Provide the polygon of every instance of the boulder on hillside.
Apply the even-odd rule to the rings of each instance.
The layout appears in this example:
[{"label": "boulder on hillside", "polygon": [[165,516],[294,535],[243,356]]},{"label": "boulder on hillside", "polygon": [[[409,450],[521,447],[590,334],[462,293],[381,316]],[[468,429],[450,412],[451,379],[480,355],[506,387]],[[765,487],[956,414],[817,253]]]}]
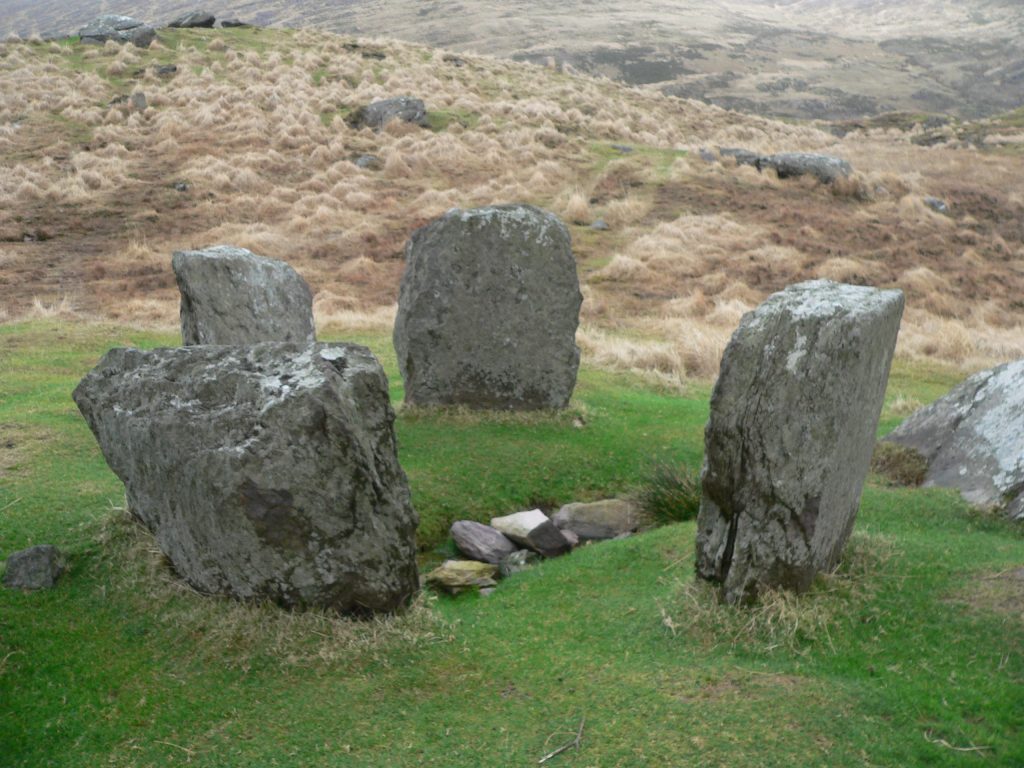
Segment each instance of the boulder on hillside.
[{"label": "boulder on hillside", "polygon": [[697,537],[697,572],[700,577],[721,584],[722,598],[729,602],[752,602],[767,587],[806,591],[817,572],[834,569],[852,530],[870,460],[904,304],[903,293],[817,280],[796,285],[774,295],[744,317],[725,350],[705,432],[705,457]]},{"label": "boulder on hillside", "polygon": [[796,152],[788,152],[759,157],[756,164],[759,170],[770,168],[774,169],[780,179],[810,175],[814,175],[821,183],[830,184],[840,178],[848,177],[852,172],[852,168],[848,162],[840,158],[827,155]]},{"label": "boulder on hillside", "polygon": [[82,43],[91,44],[103,44],[110,40],[120,43],[131,43],[140,48],[147,48],[156,37],[155,29],[141,21],[127,16],[108,14],[99,17],[79,30],[79,36]]},{"label": "boulder on hillside", "polygon": [[229,28],[245,28],[253,26],[253,25],[235,18],[228,19],[223,19],[220,23],[221,27],[226,29]]},{"label": "boulder on hillside", "polygon": [[312,343],[315,339],[311,291],[306,283],[293,268],[284,262],[258,256],[244,249],[228,246],[215,246],[204,250],[177,252],[173,255],[172,266],[181,295],[181,326],[184,345],[212,344],[227,345],[251,344],[269,341]]},{"label": "boulder on hillside", "polygon": [[406,248],[406,268],[402,280],[393,338],[408,403],[418,405],[463,405],[473,408],[523,410],[566,408],[574,389],[579,362],[579,350],[574,341],[582,298],[568,230],[556,216],[528,205],[505,205],[466,210],[455,209],[414,233]]},{"label": "boulder on hillside", "polygon": [[571,551],[571,543],[541,510],[537,509],[491,519],[491,526],[519,545],[530,549],[548,558],[559,556]]},{"label": "boulder on hillside", "polygon": [[492,527],[473,521],[464,520],[455,522],[451,527],[450,533],[458,550],[471,559],[497,565],[507,556],[518,550],[517,546],[504,535]]},{"label": "boulder on hillside", "polygon": [[211,13],[204,11],[192,11],[177,18],[167,25],[172,28],[213,28],[215,24],[216,20],[215,16]]},{"label": "boulder on hillside", "polygon": [[949,213],[949,206],[944,200],[931,196],[924,196],[923,201],[931,210],[944,215]]},{"label": "boulder on hillside", "polygon": [[355,614],[393,611],[405,605],[418,588],[415,541],[416,519],[405,474],[399,464],[386,376],[371,351],[357,345],[264,343],[248,347],[200,346],[156,350],[114,349],[80,382],[73,395],[112,470],[124,482],[129,511],[150,529],[177,573],[197,590],[245,599],[265,598],[287,607],[317,606]]},{"label": "boulder on hillside", "polygon": [[637,531],[640,521],[639,510],[633,502],[620,499],[609,499],[590,503],[572,503],[564,506],[552,517],[552,521],[563,533],[570,532],[575,534],[581,542],[606,540]]},{"label": "boulder on hillside", "polygon": [[374,102],[355,111],[349,119],[349,123],[356,128],[368,127],[374,130],[379,130],[394,119],[424,127],[427,125],[425,104],[421,99],[405,96],[386,99]]},{"label": "boulder on hillside", "polygon": [[66,568],[63,556],[57,548],[48,544],[41,544],[11,554],[6,561],[6,568],[3,579],[4,586],[11,589],[36,590],[53,588]]},{"label": "boulder on hillside", "polygon": [[980,507],[1001,509],[1011,519],[1024,520],[1024,359],[973,375],[944,397],[914,413],[884,440],[916,450],[927,463],[924,485],[959,489],[967,502]]}]

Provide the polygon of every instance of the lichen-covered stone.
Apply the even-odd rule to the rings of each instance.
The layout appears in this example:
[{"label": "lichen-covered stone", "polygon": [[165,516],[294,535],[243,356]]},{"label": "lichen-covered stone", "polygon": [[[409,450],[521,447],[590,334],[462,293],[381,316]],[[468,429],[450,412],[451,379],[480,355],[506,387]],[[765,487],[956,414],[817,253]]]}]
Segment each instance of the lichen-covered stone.
[{"label": "lichen-covered stone", "polygon": [[495,578],[498,574],[498,565],[475,561],[466,561],[448,560],[427,575],[425,579],[426,584],[433,587],[453,594],[457,594],[468,589],[490,588],[496,586]]},{"label": "lichen-covered stone", "polygon": [[311,342],[315,339],[311,291],[300,275],[288,263],[258,256],[245,249],[228,246],[214,246],[203,250],[176,252],[171,261],[181,296],[180,314],[183,342],[186,346],[204,344],[233,345],[252,344],[270,341],[289,342]]},{"label": "lichen-covered stone", "polygon": [[979,507],[999,509],[1012,519],[1024,520],[1024,359],[973,375],[944,397],[914,413],[887,437],[887,441],[916,450],[928,464],[923,485],[958,488],[968,502]]},{"label": "lichen-covered stone", "polygon": [[812,175],[824,184],[830,184],[841,178],[848,177],[852,172],[852,168],[847,161],[834,156],[799,152],[788,152],[759,157],[755,164],[760,171],[769,168],[774,169],[780,179],[808,175]]},{"label": "lichen-covered stone", "polygon": [[575,338],[582,298],[568,231],[555,215],[523,204],[453,211],[415,232],[408,245],[393,338],[408,402],[417,405],[465,405],[470,407],[520,410],[565,408],[574,389],[580,357]]},{"label": "lichen-covered stone", "polygon": [[775,294],[743,319],[724,353],[705,435],[705,461],[702,473],[703,492],[697,533],[697,572],[701,577],[722,584],[722,597],[730,602],[752,602],[763,588],[807,589],[818,571],[833,569],[852,530],[870,460],[904,302],[902,293],[814,280]]},{"label": "lichen-covered stone", "polygon": [[156,32],[153,27],[139,20],[124,15],[107,14],[99,17],[79,30],[79,36],[82,43],[91,44],[103,44],[109,40],[120,43],[131,43],[140,48],[147,48],[156,37]]},{"label": "lichen-covered stone", "polygon": [[299,345],[269,343],[246,347],[200,346],[149,351],[112,349],[73,393],[111,468],[125,484],[129,510],[150,529],[178,574],[200,591],[243,598],[266,598],[288,607],[320,606],[360,614],[401,608],[418,588],[414,538],[417,522],[405,474],[399,465],[386,377],[377,360],[362,346],[339,344]]},{"label": "lichen-covered stone", "polygon": [[635,503],[621,499],[609,499],[590,503],[572,503],[564,506],[552,517],[552,521],[565,534],[569,532],[576,534],[580,542],[613,539],[621,535],[636,531],[640,522],[639,511]]},{"label": "lichen-covered stone", "polygon": [[5,587],[13,589],[32,590],[49,589],[54,587],[66,568],[64,558],[57,548],[48,544],[41,544],[11,554],[6,561],[3,583]]},{"label": "lichen-covered stone", "polygon": [[405,96],[386,99],[374,102],[359,109],[352,116],[350,122],[355,128],[368,127],[374,130],[379,130],[392,121],[396,120],[421,126],[427,126],[426,110],[424,102],[420,99]]}]

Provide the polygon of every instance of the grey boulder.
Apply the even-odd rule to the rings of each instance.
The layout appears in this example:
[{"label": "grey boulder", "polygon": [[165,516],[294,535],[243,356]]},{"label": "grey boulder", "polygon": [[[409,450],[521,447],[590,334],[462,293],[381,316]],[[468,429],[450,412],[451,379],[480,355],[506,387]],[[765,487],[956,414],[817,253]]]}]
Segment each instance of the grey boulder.
[{"label": "grey boulder", "polygon": [[588,503],[574,503],[563,506],[551,519],[564,534],[570,532],[576,535],[581,542],[613,539],[623,534],[635,532],[640,525],[639,512],[634,502],[620,499],[611,499]]},{"label": "grey boulder", "polygon": [[491,519],[491,526],[519,545],[530,549],[547,558],[560,556],[568,552],[572,547],[571,543],[541,510],[537,509]]},{"label": "grey boulder", "polygon": [[293,268],[284,262],[258,256],[244,249],[227,246],[215,246],[204,250],[177,252],[173,255],[172,266],[181,295],[180,311],[183,345],[214,344],[227,345],[250,344],[271,341],[307,343],[315,340],[311,290]]},{"label": "grey boulder", "polygon": [[471,559],[492,564],[498,564],[504,558],[516,551],[518,547],[504,535],[492,527],[473,521],[464,520],[453,523],[450,530],[451,535],[459,551]]},{"label": "grey boulder", "polygon": [[228,19],[223,19],[221,22],[221,28],[245,28],[253,26],[251,24],[235,18]]},{"label": "grey boulder", "polygon": [[178,574],[199,591],[247,599],[268,599],[287,607],[317,606],[355,614],[392,611],[405,605],[418,587],[414,537],[417,523],[405,474],[399,464],[386,376],[371,351],[357,345],[265,343],[248,347],[201,346],[148,351],[112,349],[75,389],[74,398],[94,434],[111,469],[124,482],[129,510],[151,531]]},{"label": "grey boulder", "polygon": [[168,27],[175,28],[213,28],[216,20],[214,15],[208,12],[202,11],[193,11],[182,16],[169,23]]},{"label": "grey boulder", "polygon": [[65,569],[64,559],[58,548],[44,543],[13,553],[7,559],[3,582],[4,586],[11,589],[36,590],[53,588]]},{"label": "grey boulder", "polygon": [[505,205],[466,210],[455,209],[414,233],[406,248],[406,268],[402,280],[393,338],[408,403],[418,405],[461,405],[481,409],[537,410],[566,408],[575,386],[580,354],[575,339],[582,297],[568,230],[555,215],[527,205]]},{"label": "grey boulder", "polygon": [[127,16],[108,14],[99,17],[79,30],[79,36],[82,43],[91,44],[103,44],[109,40],[120,43],[131,43],[140,48],[147,48],[157,35],[155,29],[141,21]]},{"label": "grey boulder", "polygon": [[374,130],[379,130],[393,120],[397,120],[425,127],[427,125],[425,104],[422,100],[406,96],[391,98],[374,102],[357,110],[353,115],[350,121],[355,128],[368,127]]},{"label": "grey boulder", "polygon": [[914,413],[884,439],[918,451],[928,464],[924,485],[959,489],[967,502],[980,507],[1001,509],[1011,519],[1024,520],[1024,359],[971,376],[944,397]]},{"label": "grey boulder", "polygon": [[820,281],[801,283],[773,295],[743,319],[726,348],[711,399],[710,416],[705,432],[705,457],[697,537],[697,574],[721,585],[722,598],[729,602],[753,602],[764,588],[808,589],[817,573],[835,568],[852,530],[870,460],[904,304],[903,293]]},{"label": "grey boulder", "polygon": [[840,178],[844,178],[852,174],[852,168],[848,162],[840,158],[828,155],[797,152],[790,152],[758,157],[756,165],[760,171],[766,168],[774,169],[780,179],[808,175],[812,175],[825,184],[830,184]]}]

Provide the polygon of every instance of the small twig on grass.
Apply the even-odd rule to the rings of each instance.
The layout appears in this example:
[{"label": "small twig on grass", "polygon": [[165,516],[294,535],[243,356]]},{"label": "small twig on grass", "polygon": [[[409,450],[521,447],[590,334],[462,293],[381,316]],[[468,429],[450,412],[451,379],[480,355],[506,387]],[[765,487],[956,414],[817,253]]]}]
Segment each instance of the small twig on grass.
[{"label": "small twig on grass", "polygon": [[989,746],[976,746],[972,745],[965,747],[958,747],[951,744],[944,739],[932,737],[932,731],[924,731],[924,739],[930,743],[958,752],[978,752],[991,751],[993,748]]},{"label": "small twig on grass", "polygon": [[186,762],[190,762],[192,757],[194,754],[194,750],[185,747],[166,741],[160,741],[158,740],[153,743],[169,746],[177,749],[182,751],[186,753]]},{"label": "small twig on grass", "polygon": [[15,499],[2,507],[0,507],[0,513],[4,512],[18,503],[23,499],[19,498]]},{"label": "small twig on grass", "polygon": [[542,764],[562,753],[570,749],[574,748],[578,751],[580,748],[585,722],[585,715],[581,720],[578,730],[574,739],[571,740],[539,759],[538,764]]}]

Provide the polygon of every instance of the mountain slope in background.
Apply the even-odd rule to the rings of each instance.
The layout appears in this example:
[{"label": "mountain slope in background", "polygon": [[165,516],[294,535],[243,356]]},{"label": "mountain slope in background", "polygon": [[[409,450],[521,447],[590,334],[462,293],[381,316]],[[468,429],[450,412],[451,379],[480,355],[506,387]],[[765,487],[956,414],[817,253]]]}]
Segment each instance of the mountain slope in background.
[{"label": "mountain slope in background", "polygon": [[[637,85],[654,85],[674,95],[700,99],[749,112],[800,118],[844,119],[893,111],[921,111],[976,117],[1012,109],[1024,102],[1024,4],[1014,0],[787,0],[697,0],[683,4],[661,0],[625,4],[600,0],[568,0],[558,4],[536,0],[464,0],[448,4],[439,0],[249,1],[212,0],[203,5],[220,16],[236,16],[257,24],[317,28],[372,37],[390,37],[440,47],[570,67]],[[67,35],[100,12],[125,12],[159,25],[196,6],[193,2],[140,0],[112,3],[100,0],[0,0],[0,33]]]}]

